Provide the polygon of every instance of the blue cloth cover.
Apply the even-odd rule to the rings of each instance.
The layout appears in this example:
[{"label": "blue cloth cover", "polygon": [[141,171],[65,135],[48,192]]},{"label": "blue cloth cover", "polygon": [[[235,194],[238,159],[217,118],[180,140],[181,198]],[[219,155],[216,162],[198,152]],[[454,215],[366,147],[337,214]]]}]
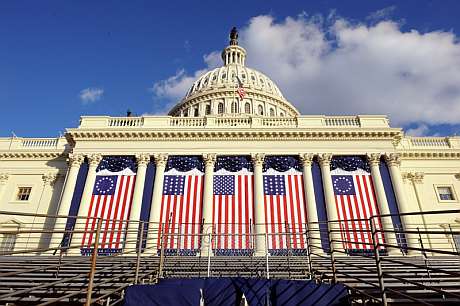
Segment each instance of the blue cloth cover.
[{"label": "blue cloth cover", "polygon": [[348,305],[346,287],[340,284],[331,285],[327,284],[317,284],[313,281],[273,280],[250,278],[194,278],[190,279],[166,279],[155,285],[133,285],[126,289],[124,306],[171,305],[188,305],[199,306],[202,293],[205,306],[239,306],[243,293],[250,306],[306,305]]}]

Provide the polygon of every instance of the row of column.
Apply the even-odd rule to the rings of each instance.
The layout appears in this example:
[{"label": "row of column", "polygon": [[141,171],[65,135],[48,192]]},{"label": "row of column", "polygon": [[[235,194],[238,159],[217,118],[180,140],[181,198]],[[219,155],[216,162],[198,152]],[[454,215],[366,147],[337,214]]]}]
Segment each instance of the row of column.
[{"label": "row of column", "polygon": [[[317,224],[318,218],[312,172],[313,157],[317,156],[321,168],[322,180],[328,220],[338,220],[330,169],[330,163],[333,155],[329,153],[318,154],[310,153],[304,153],[299,156],[303,166],[303,179],[309,224]],[[266,248],[265,231],[263,177],[262,170],[265,154],[258,153],[251,155],[254,168],[254,215],[256,239],[256,254],[263,254]],[[213,184],[214,166],[217,158],[217,154],[202,154],[205,165],[205,183],[203,193],[203,214],[204,222],[203,233],[210,233],[213,213]],[[156,167],[149,222],[155,226],[159,225],[164,175],[168,154],[153,154]],[[85,158],[82,154],[69,154],[69,169],[58,213],[61,216],[68,216],[77,180],[79,169]],[[134,188],[130,220],[138,222],[140,218],[146,171],[150,158],[150,154],[137,154],[137,176]],[[86,217],[96,177],[96,170],[102,158],[100,154],[86,155],[89,166],[81,201],[77,216]],[[409,208],[406,203],[402,178],[399,168],[400,160],[398,154],[390,154],[385,156],[389,169],[400,212],[408,212]],[[381,214],[389,214],[390,212],[379,168],[381,154],[367,154],[369,161],[378,204]],[[128,248],[135,246],[138,226],[137,222],[130,222],[128,229]],[[395,235],[390,232],[394,230],[392,222],[388,220],[382,224],[387,234],[387,239],[391,244],[396,243]],[[59,243],[65,226],[66,219],[58,219],[56,228],[60,233],[53,234],[53,243]],[[147,249],[153,249],[156,243],[156,237],[150,237],[147,241]],[[208,252],[209,243],[203,243],[202,252]],[[158,229],[150,227],[148,231],[154,230]],[[82,227],[78,228],[78,221],[76,229],[82,230]],[[75,240],[74,245],[80,242]]]}]

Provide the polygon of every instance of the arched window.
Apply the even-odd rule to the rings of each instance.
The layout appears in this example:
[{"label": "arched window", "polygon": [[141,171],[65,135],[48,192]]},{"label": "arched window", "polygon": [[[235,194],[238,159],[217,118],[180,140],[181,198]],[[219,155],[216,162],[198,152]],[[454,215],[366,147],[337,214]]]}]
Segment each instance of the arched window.
[{"label": "arched window", "polygon": [[251,107],[249,102],[246,102],[245,105],[245,113],[249,114],[250,112],[251,114]]},{"label": "arched window", "polygon": [[275,116],[275,112],[273,108],[270,108],[270,116],[273,117]]},{"label": "arched window", "polygon": [[218,114],[222,114],[224,111],[224,105],[221,101],[218,105]]},{"label": "arched window", "polygon": [[237,113],[237,109],[238,107],[237,102],[232,102],[231,109],[231,113]]},{"label": "arched window", "polygon": [[188,109],[184,109],[183,112],[183,117],[188,117]]},{"label": "arched window", "polygon": [[205,115],[210,115],[211,113],[211,106],[210,104],[206,104],[205,109]]},{"label": "arched window", "polygon": [[194,109],[194,117],[198,117],[199,115],[199,109],[197,105]]},{"label": "arched window", "polygon": [[260,105],[258,107],[258,113],[259,115],[263,115],[264,113],[263,107],[264,106]]}]

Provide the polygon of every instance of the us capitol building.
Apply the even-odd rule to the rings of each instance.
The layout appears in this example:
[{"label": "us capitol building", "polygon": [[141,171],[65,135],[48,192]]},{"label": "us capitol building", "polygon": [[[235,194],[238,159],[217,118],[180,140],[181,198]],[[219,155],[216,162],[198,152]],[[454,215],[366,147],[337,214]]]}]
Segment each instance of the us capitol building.
[{"label": "us capitol building", "polygon": [[[101,226],[98,253],[107,255],[123,253],[135,237],[139,221],[150,222],[148,235],[144,236],[146,249],[153,254],[159,252],[162,240],[165,253],[192,256],[204,251],[216,256],[225,255],[239,256],[257,254],[283,255],[288,249],[294,254],[304,254],[306,239],[303,234],[307,228],[325,229],[315,243],[325,250],[329,247],[327,236],[328,220],[335,220],[339,237],[335,246],[349,254],[373,251],[372,238],[366,231],[378,228],[377,240],[383,253],[412,253],[406,247],[439,247],[458,252],[460,237],[447,233],[460,230],[460,215],[404,215],[404,213],[460,209],[460,137],[407,137],[401,128],[391,126],[385,115],[330,116],[301,114],[283,95],[281,89],[266,75],[245,65],[247,53],[238,43],[238,33],[232,30],[229,45],[222,50],[223,65],[200,76],[166,116],[82,116],[78,127],[68,128],[64,137],[52,138],[0,137],[0,252],[15,251],[25,247],[39,250],[67,246],[76,247],[68,252],[85,255],[92,253],[96,229]],[[447,232],[442,239],[412,233],[398,235],[398,229],[433,228]],[[24,227],[44,230],[40,235],[19,233]],[[64,229],[82,232],[74,235],[63,234]],[[401,248],[385,249],[384,244],[397,245]],[[58,221],[50,216],[60,215]]]}]

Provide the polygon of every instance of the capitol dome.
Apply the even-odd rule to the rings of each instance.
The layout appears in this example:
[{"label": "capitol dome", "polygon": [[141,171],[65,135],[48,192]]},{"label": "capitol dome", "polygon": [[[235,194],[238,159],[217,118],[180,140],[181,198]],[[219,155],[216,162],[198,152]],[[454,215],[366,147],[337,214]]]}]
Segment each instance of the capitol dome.
[{"label": "capitol dome", "polygon": [[173,116],[188,117],[196,117],[210,115],[226,116],[231,115],[239,115],[243,114],[276,117],[291,117],[299,115],[299,111],[286,100],[276,84],[268,77],[264,74],[258,71],[245,66],[246,50],[238,45],[238,34],[235,28],[233,28],[230,37],[230,45],[225,48],[222,52],[222,57],[224,65],[207,72],[195,81],[182,100],[170,110],[169,115]]}]

